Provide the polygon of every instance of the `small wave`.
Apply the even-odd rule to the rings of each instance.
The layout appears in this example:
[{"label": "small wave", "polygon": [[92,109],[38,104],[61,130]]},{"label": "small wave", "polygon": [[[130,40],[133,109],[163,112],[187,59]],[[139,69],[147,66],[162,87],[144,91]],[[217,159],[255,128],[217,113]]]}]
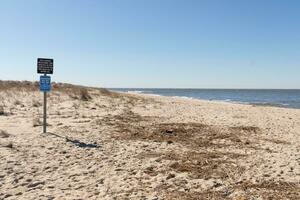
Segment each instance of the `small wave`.
[{"label": "small wave", "polygon": [[184,96],[170,96],[173,98],[179,98],[184,99],[193,100],[196,98]]},{"label": "small wave", "polygon": [[147,93],[147,95],[155,96],[160,97],[164,96],[163,95],[153,94]]},{"label": "small wave", "polygon": [[131,91],[127,91],[127,93],[131,93],[140,94],[145,92],[143,91],[138,91],[135,90]]},{"label": "small wave", "polygon": [[248,103],[250,104],[260,106],[267,106],[282,107],[286,107],[290,106],[290,104],[284,103],[277,103],[263,102],[256,102],[252,103]]},{"label": "small wave", "polygon": [[127,93],[136,94],[143,94],[147,95],[160,97],[164,95],[161,95],[155,94],[144,92],[146,91],[127,91]]}]

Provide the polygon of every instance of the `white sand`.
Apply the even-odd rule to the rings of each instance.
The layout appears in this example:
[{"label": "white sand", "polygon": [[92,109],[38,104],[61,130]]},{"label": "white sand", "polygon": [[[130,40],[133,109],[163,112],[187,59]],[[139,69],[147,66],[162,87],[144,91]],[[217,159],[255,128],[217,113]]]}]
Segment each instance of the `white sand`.
[{"label": "white sand", "polygon": [[54,91],[50,93],[48,134],[42,134],[42,128],[38,118],[42,119],[42,106],[36,104],[42,100],[42,93],[35,91],[8,89],[4,90],[0,88],[0,105],[4,106],[5,115],[0,115],[0,129],[8,133],[9,137],[0,133],[0,199],[251,199],[266,199],[270,196],[274,199],[300,199],[300,110],[281,108],[244,105],[228,103],[155,96],[139,94],[107,94],[90,88],[92,99],[87,101],[72,98],[67,93]]}]

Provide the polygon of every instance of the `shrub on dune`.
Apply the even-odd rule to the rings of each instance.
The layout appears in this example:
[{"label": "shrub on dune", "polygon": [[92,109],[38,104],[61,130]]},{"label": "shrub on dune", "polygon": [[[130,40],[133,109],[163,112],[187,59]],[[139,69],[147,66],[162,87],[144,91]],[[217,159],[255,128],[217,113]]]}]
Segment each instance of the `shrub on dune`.
[{"label": "shrub on dune", "polygon": [[92,99],[89,93],[88,94],[88,90],[86,88],[82,88],[80,91],[80,99],[83,101],[88,101]]}]

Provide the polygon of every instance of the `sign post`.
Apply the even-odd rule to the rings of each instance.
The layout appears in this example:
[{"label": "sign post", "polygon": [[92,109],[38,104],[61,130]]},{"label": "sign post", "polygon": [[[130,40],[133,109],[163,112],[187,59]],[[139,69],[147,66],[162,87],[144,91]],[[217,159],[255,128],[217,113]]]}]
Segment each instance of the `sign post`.
[{"label": "sign post", "polygon": [[53,59],[38,58],[37,63],[37,72],[40,74],[45,74],[42,76],[40,76],[40,91],[42,91],[44,96],[43,111],[44,111],[43,116],[43,133],[46,133],[47,131],[47,92],[50,92],[51,90],[51,77],[46,75],[49,74],[53,74]]},{"label": "sign post", "polygon": [[43,133],[46,133],[47,131],[47,94],[48,93],[44,92],[44,104],[43,102],[44,107],[43,120]]}]

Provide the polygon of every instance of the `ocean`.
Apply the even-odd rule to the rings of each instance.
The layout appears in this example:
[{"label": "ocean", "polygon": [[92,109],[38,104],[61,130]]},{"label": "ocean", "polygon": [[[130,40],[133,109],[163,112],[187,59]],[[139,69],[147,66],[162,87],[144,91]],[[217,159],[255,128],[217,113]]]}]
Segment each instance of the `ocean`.
[{"label": "ocean", "polygon": [[247,104],[262,105],[282,107],[291,108],[295,108],[300,109],[300,90],[296,90],[268,89],[173,89],[141,88],[111,88],[110,90],[114,91],[127,92],[133,92],[138,93],[151,94],[165,96],[177,97],[208,100],[221,101],[240,103]]}]

